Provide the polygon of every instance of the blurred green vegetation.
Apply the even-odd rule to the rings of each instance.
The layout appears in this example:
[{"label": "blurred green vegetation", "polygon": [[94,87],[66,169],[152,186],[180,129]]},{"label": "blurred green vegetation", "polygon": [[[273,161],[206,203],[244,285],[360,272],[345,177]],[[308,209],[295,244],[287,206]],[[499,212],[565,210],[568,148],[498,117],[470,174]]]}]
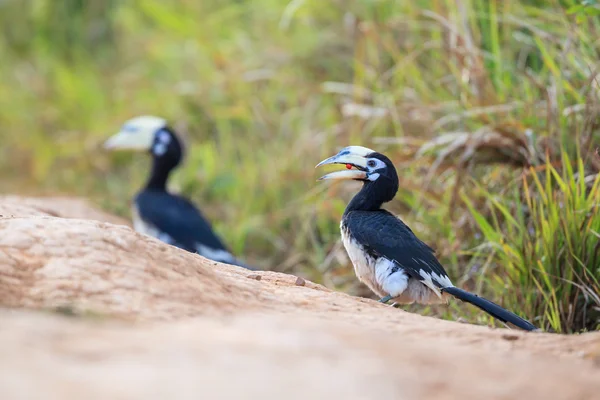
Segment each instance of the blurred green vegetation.
[{"label": "blurred green vegetation", "polygon": [[[1,189],[4,193],[81,195],[116,213],[128,216],[130,199],[148,174],[148,157],[104,153],[99,145],[128,118],[145,113],[167,117],[190,143],[186,163],[173,178],[173,187],[196,200],[236,253],[259,267],[294,273],[353,294],[371,295],[355,278],[339,240],[338,221],[356,186],[316,184],[315,164],[344,146],[358,143],[385,152],[396,162],[401,178],[401,192],[389,206],[435,249],[456,283],[481,294],[553,331],[575,332],[600,328],[600,284],[598,192],[598,85],[600,24],[595,2],[563,1],[516,1],[252,0],[153,0],[88,2],[81,0],[0,0],[0,137],[3,143],[0,164]],[[452,302],[450,307],[408,306],[411,311],[490,324],[494,322],[470,306]]]}]

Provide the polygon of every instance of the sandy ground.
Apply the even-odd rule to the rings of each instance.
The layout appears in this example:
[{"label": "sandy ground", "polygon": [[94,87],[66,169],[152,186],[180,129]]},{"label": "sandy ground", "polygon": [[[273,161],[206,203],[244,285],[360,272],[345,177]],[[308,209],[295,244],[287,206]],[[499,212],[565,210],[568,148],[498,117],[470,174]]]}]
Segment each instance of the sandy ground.
[{"label": "sandy ground", "polygon": [[567,336],[474,326],[415,315],[368,300],[337,293],[294,276],[270,272],[254,272],[209,261],[134,232],[129,227],[101,221],[120,222],[86,205],[75,214],[61,213],[47,204],[0,200],[0,306],[0,399],[323,399],[334,398],[359,399],[383,398],[404,399],[596,399],[600,398],[600,333]]}]

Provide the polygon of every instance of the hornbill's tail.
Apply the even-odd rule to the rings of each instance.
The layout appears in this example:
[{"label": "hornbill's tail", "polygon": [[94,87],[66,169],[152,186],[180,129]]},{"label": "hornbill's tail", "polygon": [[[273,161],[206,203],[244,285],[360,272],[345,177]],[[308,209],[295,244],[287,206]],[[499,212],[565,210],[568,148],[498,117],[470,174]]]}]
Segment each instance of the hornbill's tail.
[{"label": "hornbill's tail", "polygon": [[488,300],[456,287],[450,287],[442,288],[442,292],[445,292],[461,300],[469,303],[479,308],[497,319],[506,323],[510,323],[524,330],[529,331],[537,330],[538,328],[526,320]]}]

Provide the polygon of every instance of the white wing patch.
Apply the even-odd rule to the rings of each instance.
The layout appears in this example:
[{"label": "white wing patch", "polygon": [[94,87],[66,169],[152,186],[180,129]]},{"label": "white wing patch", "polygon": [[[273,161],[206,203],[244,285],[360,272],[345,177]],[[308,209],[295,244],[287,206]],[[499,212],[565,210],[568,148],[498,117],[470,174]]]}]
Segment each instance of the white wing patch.
[{"label": "white wing patch", "polygon": [[385,294],[394,297],[400,296],[407,288],[409,278],[403,269],[398,267],[394,262],[382,257],[377,260],[375,267],[375,278]]},{"label": "white wing patch", "polygon": [[215,261],[227,263],[232,263],[237,261],[235,257],[230,253],[225,250],[212,248],[201,244],[196,244],[197,253],[204,257]]},{"label": "white wing patch", "polygon": [[[446,275],[440,275],[434,272],[429,273],[422,269],[420,269],[419,274],[423,279],[422,283],[435,292],[437,296],[441,298],[442,294],[440,289],[435,283],[439,284],[442,288],[454,286],[450,280]],[[417,263],[419,262],[429,267],[428,263],[421,259],[412,258]]]},{"label": "white wing patch", "polygon": [[447,275],[439,275],[434,272],[433,274],[432,272],[432,278],[437,282],[444,288],[448,287],[452,287],[454,286]]}]

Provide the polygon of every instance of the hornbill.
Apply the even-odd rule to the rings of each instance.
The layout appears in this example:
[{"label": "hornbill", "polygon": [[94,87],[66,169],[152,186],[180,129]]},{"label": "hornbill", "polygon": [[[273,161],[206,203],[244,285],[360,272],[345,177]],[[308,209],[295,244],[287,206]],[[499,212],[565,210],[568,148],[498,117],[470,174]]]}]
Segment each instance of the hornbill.
[{"label": "hornbill", "polygon": [[231,254],[197,207],[195,207],[187,198],[167,192],[167,181],[171,172],[181,163],[184,150],[183,144],[164,119],[152,116],[141,116],[129,120],[124,123],[119,132],[105,142],[104,147],[111,150],[133,150],[150,152],[153,160],[150,176],[143,189],[135,196],[133,203],[133,222],[135,230],[156,238],[164,242],[189,251],[197,253],[211,260],[248,267]]},{"label": "hornbill", "polygon": [[449,295],[472,304],[499,320],[529,331],[537,329],[534,325],[490,301],[454,286],[440,263],[437,259],[432,248],[420,240],[404,222],[389,212],[381,208],[382,204],[391,201],[395,196],[399,187],[399,181],[396,169],[388,157],[371,149],[359,146],[350,146],[343,149],[337,154],[319,163],[317,167],[328,164],[345,164],[347,169],[327,174],[318,180],[355,180],[364,182],[362,188],[347,205],[340,224],[342,240],[353,266],[358,279],[364,283],[386,303],[392,300],[397,303],[418,303],[423,304],[446,303]]}]

